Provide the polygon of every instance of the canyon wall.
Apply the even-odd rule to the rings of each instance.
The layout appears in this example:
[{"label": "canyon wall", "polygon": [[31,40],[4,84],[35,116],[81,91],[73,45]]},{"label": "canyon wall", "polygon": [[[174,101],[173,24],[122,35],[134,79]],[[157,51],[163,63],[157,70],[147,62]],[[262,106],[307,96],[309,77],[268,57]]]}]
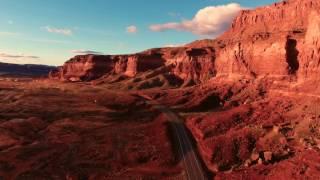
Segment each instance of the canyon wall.
[{"label": "canyon wall", "polygon": [[164,72],[175,76],[179,79],[186,81],[190,81],[193,84],[202,82],[216,75],[214,62],[215,58],[215,53],[214,49],[210,47],[206,48],[196,48],[180,47],[178,48],[163,48],[147,50],[147,51],[131,55],[117,55],[113,56],[103,55],[83,55],[72,58],[57,70],[50,73],[50,78],[66,81],[89,81],[108,76],[122,75],[128,78],[132,78],[141,73],[158,70],[157,69],[165,66],[166,71]]},{"label": "canyon wall", "polygon": [[312,12],[311,10],[308,20],[309,23],[305,37],[306,38],[302,40],[304,41],[299,42],[298,50],[299,54],[297,59],[299,64],[299,74],[300,80],[309,79],[311,79],[318,80],[318,76],[320,71],[320,15],[319,11],[317,11],[313,10]]},{"label": "canyon wall", "polygon": [[[217,63],[224,62],[221,66],[230,68],[222,73],[234,73],[234,65],[237,73],[243,74],[247,72],[258,75],[281,76],[296,76],[301,81],[308,80],[312,80],[316,78],[319,71],[319,52],[320,16],[320,2],[312,0],[289,0],[253,10],[246,10],[242,11],[232,24],[231,28],[218,38],[221,41],[225,41],[228,45],[228,49],[221,52]],[[230,59],[229,64],[225,64],[226,59]]]},{"label": "canyon wall", "polygon": [[173,48],[163,48],[153,49],[132,55],[107,56],[93,55],[77,56],[68,61],[56,72],[52,72],[50,77],[63,80],[78,80],[87,81],[117,74],[121,74],[128,78],[132,78],[142,73],[155,70],[161,67],[167,67],[166,71],[187,83],[192,84],[196,84],[204,82],[215,77],[235,77],[256,78],[260,76],[267,77],[293,77],[299,80],[305,80],[315,78],[319,71],[320,43],[319,45],[320,23],[320,2],[312,0],[288,0],[252,10],[244,10],[236,17],[229,30],[216,39],[199,41],[181,47]]}]

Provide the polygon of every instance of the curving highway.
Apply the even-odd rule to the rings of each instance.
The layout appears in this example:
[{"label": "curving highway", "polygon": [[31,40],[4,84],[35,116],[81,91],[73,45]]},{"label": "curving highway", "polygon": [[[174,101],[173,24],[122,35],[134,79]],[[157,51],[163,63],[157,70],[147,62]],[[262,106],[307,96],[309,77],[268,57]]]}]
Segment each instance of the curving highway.
[{"label": "curving highway", "polygon": [[149,97],[145,95],[138,95],[138,96],[144,99],[146,103],[150,105],[155,109],[161,112],[167,117],[169,122],[171,123],[176,139],[177,139],[180,153],[182,162],[185,169],[185,173],[186,177],[187,180],[204,180],[208,179],[206,174],[200,162],[199,157],[196,152],[194,147],[193,146],[189,136],[188,136],[186,128],[183,121],[173,112],[168,108],[167,107],[160,104],[153,100]]}]

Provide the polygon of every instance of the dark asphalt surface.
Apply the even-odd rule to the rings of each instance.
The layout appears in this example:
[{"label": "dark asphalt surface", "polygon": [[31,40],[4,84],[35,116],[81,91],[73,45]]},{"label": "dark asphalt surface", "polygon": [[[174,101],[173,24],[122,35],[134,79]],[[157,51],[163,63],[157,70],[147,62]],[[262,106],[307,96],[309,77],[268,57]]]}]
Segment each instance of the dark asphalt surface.
[{"label": "dark asphalt surface", "polygon": [[162,105],[157,103],[147,96],[143,95],[138,95],[144,99],[145,99],[146,103],[150,105],[155,109],[165,114],[165,115],[172,124],[174,132],[179,144],[179,148],[182,158],[183,163],[185,170],[186,179],[191,180],[204,180],[208,179],[204,170],[196,153],[195,148],[192,144],[192,142],[189,137],[185,126],[183,121],[173,112],[168,108]]}]

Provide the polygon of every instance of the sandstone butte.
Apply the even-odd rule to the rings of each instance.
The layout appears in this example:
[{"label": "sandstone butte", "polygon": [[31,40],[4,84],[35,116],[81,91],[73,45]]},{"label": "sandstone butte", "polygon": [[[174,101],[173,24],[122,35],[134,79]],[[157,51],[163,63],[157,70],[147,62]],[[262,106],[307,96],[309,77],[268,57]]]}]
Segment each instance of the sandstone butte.
[{"label": "sandstone butte", "polygon": [[133,78],[140,73],[155,71],[162,74],[167,81],[171,81],[180,82],[178,86],[187,86],[202,83],[217,77],[230,79],[239,78],[255,78],[264,77],[290,80],[294,79],[298,82],[302,82],[308,80],[316,80],[319,71],[320,55],[320,2],[312,0],[288,0],[252,10],[243,10],[234,20],[230,29],[220,36],[215,39],[209,40],[200,40],[180,47],[168,48],[157,48],[134,54],[126,55],[78,55],[68,61],[62,66],[49,74],[50,78],[65,81],[84,81],[101,80],[104,82],[110,82],[110,77],[118,76],[118,80],[123,80]]}]

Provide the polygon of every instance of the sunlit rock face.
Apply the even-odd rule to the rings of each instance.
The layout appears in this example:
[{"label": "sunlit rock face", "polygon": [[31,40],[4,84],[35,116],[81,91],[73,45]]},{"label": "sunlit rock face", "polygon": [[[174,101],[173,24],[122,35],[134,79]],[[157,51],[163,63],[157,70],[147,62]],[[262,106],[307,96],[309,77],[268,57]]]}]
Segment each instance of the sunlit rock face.
[{"label": "sunlit rock face", "polygon": [[52,78],[56,78],[61,80],[78,81],[86,81],[98,78],[102,76],[110,71],[114,68],[114,63],[111,58],[110,56],[92,55],[78,55],[80,56],[76,56],[65,63],[64,66],[60,67],[57,71],[53,72],[51,72],[50,77]]},{"label": "sunlit rock face", "polygon": [[300,52],[298,57],[299,65],[301,68],[299,70],[299,76],[303,79],[313,79],[317,80],[319,78],[317,78],[319,74],[320,56],[320,15],[318,11],[314,10],[313,9],[309,15],[308,22],[309,22],[306,33],[305,38],[301,43],[298,50]]},{"label": "sunlit rock face", "polygon": [[173,48],[161,48],[148,50],[143,52],[131,55],[119,55],[113,56],[91,55],[77,56],[68,61],[57,71],[50,74],[52,78],[64,80],[70,80],[89,81],[103,77],[121,74],[128,78],[133,78],[141,73],[149,71],[153,71],[161,67],[166,69],[165,73],[169,73],[179,79],[183,80],[185,85],[199,84],[205,82],[209,79],[216,77],[222,77],[231,78],[235,77],[256,78],[261,76],[276,77],[288,77],[293,76],[300,80],[316,77],[319,66],[319,48],[320,20],[319,16],[320,2],[309,0],[292,0],[276,3],[272,5],[251,10],[243,10],[234,20],[230,29],[221,36],[216,39],[199,41],[181,47]]},{"label": "sunlit rock face", "polygon": [[68,61],[55,72],[51,72],[50,77],[54,79],[58,79],[66,81],[89,81],[101,78],[102,77],[118,75],[122,75],[128,78],[132,78],[141,73],[156,70],[160,68],[164,68],[166,73],[193,84],[202,82],[214,76],[216,72],[214,63],[215,57],[215,53],[214,48],[203,48],[182,47],[178,48],[174,48],[154,49],[132,55],[117,55],[115,56],[89,55],[76,56]]},{"label": "sunlit rock face", "polygon": [[289,0],[253,10],[248,10],[242,11],[238,17],[234,21],[231,28],[218,39],[227,46],[218,57],[216,62],[221,66],[224,74],[236,74],[280,76],[297,76],[300,80],[314,78],[315,74],[318,70],[319,36],[319,14],[320,2],[309,0]]}]

